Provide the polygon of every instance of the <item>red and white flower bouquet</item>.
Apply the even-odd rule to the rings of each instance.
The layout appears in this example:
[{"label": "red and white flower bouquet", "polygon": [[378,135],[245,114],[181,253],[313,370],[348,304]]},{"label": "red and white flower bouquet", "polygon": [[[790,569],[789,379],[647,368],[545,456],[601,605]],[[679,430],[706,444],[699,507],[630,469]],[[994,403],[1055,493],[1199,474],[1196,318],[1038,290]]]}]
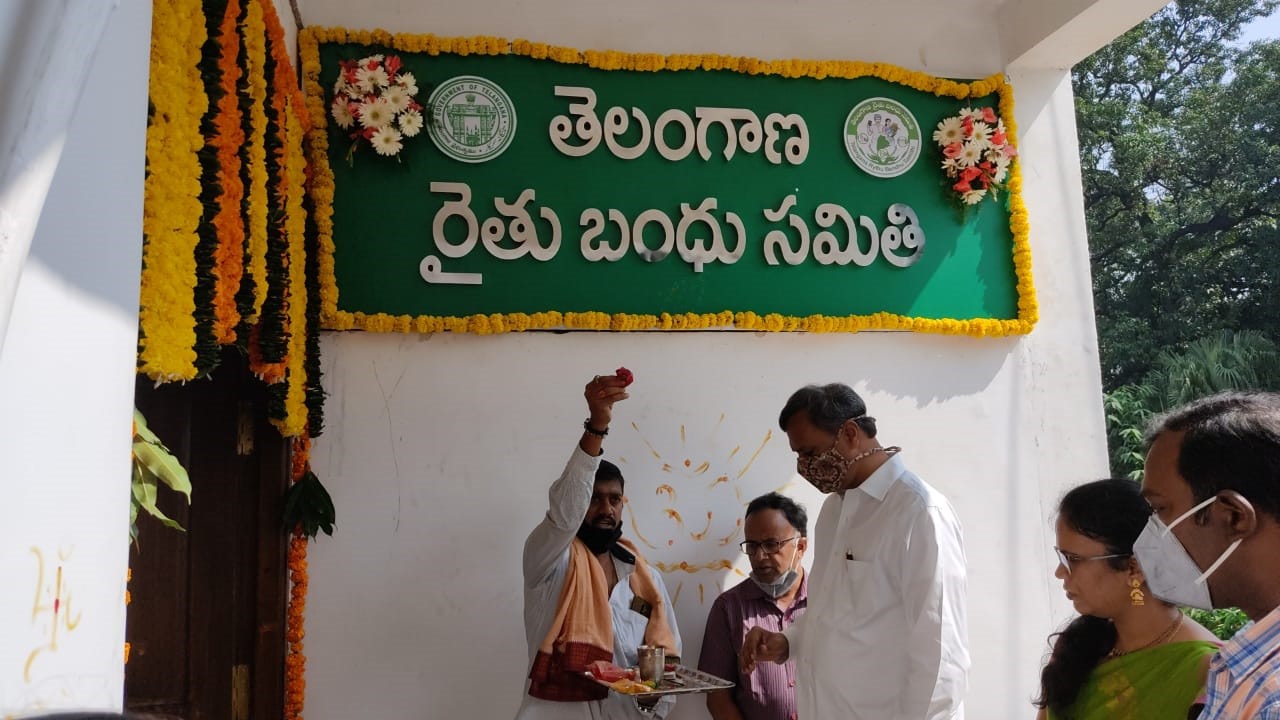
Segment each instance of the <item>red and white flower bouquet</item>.
[{"label": "red and white flower bouquet", "polygon": [[348,131],[353,143],[348,155],[349,162],[358,144],[366,143],[382,156],[396,157],[403,148],[403,140],[418,135],[424,126],[423,107],[417,101],[418,86],[412,73],[404,71],[400,56],[375,54],[360,59],[340,61],[340,73],[334,86],[330,114],[340,129]]},{"label": "red and white flower bouquet", "polygon": [[1007,135],[1003,122],[991,108],[963,108],[958,115],[947,118],[938,123],[932,137],[942,150],[944,158],[942,166],[947,178],[953,182],[952,189],[967,206],[981,202],[989,192],[994,200],[999,190],[1003,188],[1012,162],[1017,152]]}]

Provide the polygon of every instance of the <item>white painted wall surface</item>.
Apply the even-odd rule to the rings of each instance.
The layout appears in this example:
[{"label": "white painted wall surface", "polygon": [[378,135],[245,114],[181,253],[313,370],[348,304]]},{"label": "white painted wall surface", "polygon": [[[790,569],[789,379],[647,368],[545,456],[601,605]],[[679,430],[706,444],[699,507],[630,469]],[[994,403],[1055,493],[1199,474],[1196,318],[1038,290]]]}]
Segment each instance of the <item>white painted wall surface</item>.
[{"label": "white painted wall surface", "polygon": [[[828,335],[731,333],[510,335],[498,337],[329,334],[323,346],[329,417],[326,434],[316,443],[314,466],[334,495],[339,514],[336,536],[313,545],[307,621],[308,719],[335,720],[371,711],[388,718],[506,717],[515,711],[527,667],[521,624],[520,551],[525,535],[545,512],[546,487],[563,466],[584,415],[580,384],[623,363],[637,373],[634,397],[620,408],[606,455],[622,459],[638,527],[656,545],[651,560],[699,564],[737,556],[713,540],[725,536],[743,501],[783,484],[814,511],[816,494],[793,476],[794,458],[776,427],[776,414],[790,392],[803,383],[844,380],[864,393],[886,443],[902,444],[909,466],[951,498],[965,525],[969,557],[971,676],[968,717],[995,720],[1028,717],[1047,635],[1069,612],[1052,574],[1050,515],[1064,488],[1106,474],[1105,444],[1069,80],[1065,72],[1015,72],[1036,281],[1043,318],[1030,337],[978,339],[887,333]],[[738,576],[667,574],[669,588],[684,586],[676,606],[689,660],[694,660],[713,590]],[[707,510],[714,512],[713,529],[702,543],[676,534],[654,489],[664,481],[676,487],[685,524],[701,531]],[[706,487],[721,472],[735,479],[744,458],[771,431],[773,436],[748,472],[729,486]],[[696,479],[677,479],[685,458],[713,469]],[[706,717],[700,700],[683,700],[677,718]]]},{"label": "white painted wall surface", "polygon": [[[972,671],[967,717],[983,720],[1028,718],[1048,635],[1070,611],[1052,574],[1050,515],[1064,488],[1106,474],[1105,438],[1070,83],[1066,71],[1012,70],[1042,321],[1029,337],[978,339],[885,333],[834,336],[747,333],[531,334],[496,337],[329,334],[322,345],[329,398],[327,432],[315,445],[314,466],[333,494],[338,510],[337,534],[312,546],[307,629],[307,718],[504,718],[514,714],[528,668],[521,621],[520,552],[525,536],[545,511],[546,491],[576,440],[584,412],[581,383],[623,363],[637,373],[634,397],[621,407],[605,450],[626,472],[636,528],[655,544],[650,560],[699,564],[727,557],[746,567],[730,546],[718,545],[751,496],[784,485],[816,514],[820,498],[793,474],[794,459],[775,421],[788,393],[806,382],[847,381],[865,395],[886,443],[903,445],[908,465],[951,498],[964,522],[968,545]],[[378,2],[354,12],[340,0],[309,0],[302,5],[305,23],[452,35],[493,34],[581,47],[660,52],[718,52],[766,57],[811,57],[885,61],[942,75],[981,76],[1004,69],[999,42],[973,43],[995,24],[996,3],[964,3],[973,11],[948,14],[928,2],[808,3],[655,3],[607,6],[578,0],[449,4]],[[738,581],[738,575],[668,573],[689,661],[695,661],[714,589]],[[654,489],[662,481],[675,485],[686,529],[679,535]],[[681,700],[676,719],[706,718],[701,698]],[[679,477],[685,459],[712,467],[696,479]],[[772,438],[740,480],[743,461],[771,431]],[[706,541],[693,541],[687,530],[702,531],[708,510],[714,513]],[[708,488],[719,473],[735,481]]]},{"label": "white painted wall surface", "polygon": [[[0,717],[19,716],[41,709],[120,709],[123,691],[124,596],[128,537],[130,428],[134,378],[141,237],[142,193],[151,3],[147,0],[122,0],[108,23],[65,145],[18,287],[6,342],[0,356],[0,601]],[[51,608],[56,595],[60,601],[56,617]]]},{"label": "white painted wall surface", "polygon": [[750,0],[686,2],[682,0],[651,0],[641,3],[560,0],[533,2],[526,0],[482,0],[464,3],[423,3],[410,0],[369,0],[356,6],[348,0],[300,0],[303,19],[307,26],[341,26],[356,29],[382,29],[399,33],[432,33],[443,36],[485,35],[517,38],[587,49],[666,53],[717,53],[765,58],[812,58],[892,62],[938,75],[960,77],[985,76],[1002,68],[1001,43],[996,34],[997,0],[957,0],[942,7],[936,0],[788,0]]}]

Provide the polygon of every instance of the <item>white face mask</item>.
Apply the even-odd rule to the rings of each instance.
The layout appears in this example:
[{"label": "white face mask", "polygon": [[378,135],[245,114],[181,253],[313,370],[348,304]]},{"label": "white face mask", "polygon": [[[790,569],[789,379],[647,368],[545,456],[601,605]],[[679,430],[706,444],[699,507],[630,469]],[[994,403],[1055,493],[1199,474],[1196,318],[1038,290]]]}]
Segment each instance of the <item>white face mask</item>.
[{"label": "white face mask", "polygon": [[1142,568],[1147,583],[1153,595],[1170,603],[1207,610],[1213,609],[1212,598],[1206,583],[1207,578],[1231,555],[1242,540],[1236,539],[1210,567],[1202,572],[1181,543],[1172,533],[1172,528],[1200,510],[1215,502],[1216,496],[1210,498],[1187,511],[1166,527],[1154,512],[1134,545],[1134,552]]},{"label": "white face mask", "polygon": [[797,567],[800,552],[797,550],[793,558],[790,569],[783,573],[772,583],[767,583],[759,579],[753,570],[749,577],[761,590],[772,598],[777,599],[786,593],[798,579],[799,575]]}]

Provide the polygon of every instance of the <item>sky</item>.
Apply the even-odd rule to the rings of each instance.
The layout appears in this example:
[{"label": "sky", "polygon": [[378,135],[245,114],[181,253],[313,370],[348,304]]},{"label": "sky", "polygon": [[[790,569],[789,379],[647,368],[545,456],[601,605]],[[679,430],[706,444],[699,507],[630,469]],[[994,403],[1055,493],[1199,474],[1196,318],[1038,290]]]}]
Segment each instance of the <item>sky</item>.
[{"label": "sky", "polygon": [[1280,9],[1269,16],[1257,20],[1246,27],[1239,41],[1241,45],[1260,40],[1280,38]]}]

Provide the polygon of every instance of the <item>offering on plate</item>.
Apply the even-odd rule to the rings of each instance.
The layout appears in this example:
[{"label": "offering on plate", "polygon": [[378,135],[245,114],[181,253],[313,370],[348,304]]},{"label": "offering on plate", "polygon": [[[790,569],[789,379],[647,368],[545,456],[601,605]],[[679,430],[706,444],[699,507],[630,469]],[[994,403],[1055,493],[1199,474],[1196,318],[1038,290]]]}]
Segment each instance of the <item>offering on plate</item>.
[{"label": "offering on plate", "polygon": [[622,680],[636,680],[636,669],[622,668],[609,661],[600,660],[592,663],[588,667],[589,671],[595,679],[608,683],[613,683]]}]

